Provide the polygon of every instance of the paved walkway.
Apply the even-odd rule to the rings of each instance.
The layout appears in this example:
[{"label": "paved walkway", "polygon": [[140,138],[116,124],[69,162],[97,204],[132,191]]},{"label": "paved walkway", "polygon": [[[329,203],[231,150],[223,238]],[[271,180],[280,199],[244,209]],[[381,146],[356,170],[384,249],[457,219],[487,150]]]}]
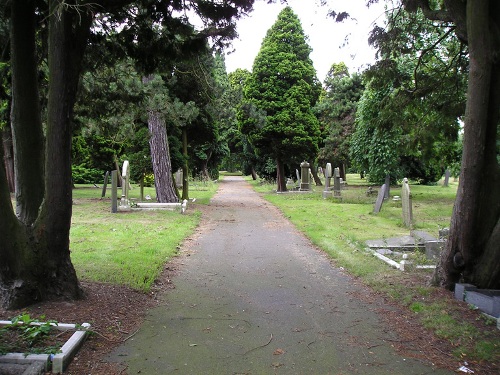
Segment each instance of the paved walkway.
[{"label": "paved walkway", "polygon": [[209,208],[201,228],[186,250],[191,255],[185,257],[179,275],[173,279],[176,288],[164,294],[164,304],[150,311],[139,332],[111,355],[110,360],[124,362],[128,367],[127,374],[406,374],[451,374],[415,359],[401,357],[391,346],[398,338],[378,315],[384,307],[381,301],[368,295],[369,291],[337,268],[333,267],[325,255],[316,249],[271,205],[259,197],[241,177],[225,177]]}]

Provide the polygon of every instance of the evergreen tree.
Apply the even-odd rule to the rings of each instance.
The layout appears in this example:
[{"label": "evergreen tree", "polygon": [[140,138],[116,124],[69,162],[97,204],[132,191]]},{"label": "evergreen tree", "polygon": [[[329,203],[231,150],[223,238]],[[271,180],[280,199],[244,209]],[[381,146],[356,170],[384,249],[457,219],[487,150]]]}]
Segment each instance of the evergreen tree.
[{"label": "evergreen tree", "polygon": [[286,7],[280,13],[276,22],[267,32],[253,66],[253,71],[245,85],[245,97],[257,110],[265,112],[265,120],[262,124],[251,117],[244,123],[243,132],[249,135],[251,141],[257,149],[260,160],[272,158],[276,163],[277,175],[277,191],[286,191],[285,168],[287,164],[297,165],[303,160],[313,161],[317,154],[320,136],[319,123],[312,110],[321,90],[310,56],[311,49],[308,45],[300,21],[290,7]]}]

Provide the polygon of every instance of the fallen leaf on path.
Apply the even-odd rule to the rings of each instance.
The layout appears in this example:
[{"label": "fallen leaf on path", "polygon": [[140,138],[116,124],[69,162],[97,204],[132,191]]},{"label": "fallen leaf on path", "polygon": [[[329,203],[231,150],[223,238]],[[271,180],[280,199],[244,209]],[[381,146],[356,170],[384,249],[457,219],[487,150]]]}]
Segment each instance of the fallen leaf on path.
[{"label": "fallen leaf on path", "polygon": [[273,353],[273,355],[281,355],[285,353],[285,350],[281,349],[282,348],[277,348]]}]

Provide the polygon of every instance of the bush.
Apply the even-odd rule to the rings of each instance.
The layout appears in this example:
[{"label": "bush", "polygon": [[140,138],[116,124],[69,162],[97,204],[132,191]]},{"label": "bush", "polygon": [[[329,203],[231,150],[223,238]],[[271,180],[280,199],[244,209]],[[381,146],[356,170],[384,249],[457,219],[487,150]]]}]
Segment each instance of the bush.
[{"label": "bush", "polygon": [[88,168],[82,165],[72,165],[72,173],[73,183],[84,184],[88,184],[99,183],[103,181],[104,175],[103,171],[93,168]]}]

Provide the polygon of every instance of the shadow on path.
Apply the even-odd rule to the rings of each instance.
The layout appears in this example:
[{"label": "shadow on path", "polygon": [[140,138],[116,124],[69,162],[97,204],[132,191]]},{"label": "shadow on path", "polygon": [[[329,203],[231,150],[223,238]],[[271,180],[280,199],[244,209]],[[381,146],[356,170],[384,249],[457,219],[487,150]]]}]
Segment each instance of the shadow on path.
[{"label": "shadow on path", "polygon": [[324,254],[316,249],[271,205],[258,196],[241,177],[225,177],[203,220],[204,224],[191,241],[178,276],[173,279],[176,288],[163,295],[164,304],[149,311],[145,321],[136,335],[112,353],[108,360],[125,363],[128,374],[418,374],[451,374],[413,358],[402,358],[390,345],[399,339],[378,315],[389,308],[380,300],[368,295],[369,291],[331,264]]}]

